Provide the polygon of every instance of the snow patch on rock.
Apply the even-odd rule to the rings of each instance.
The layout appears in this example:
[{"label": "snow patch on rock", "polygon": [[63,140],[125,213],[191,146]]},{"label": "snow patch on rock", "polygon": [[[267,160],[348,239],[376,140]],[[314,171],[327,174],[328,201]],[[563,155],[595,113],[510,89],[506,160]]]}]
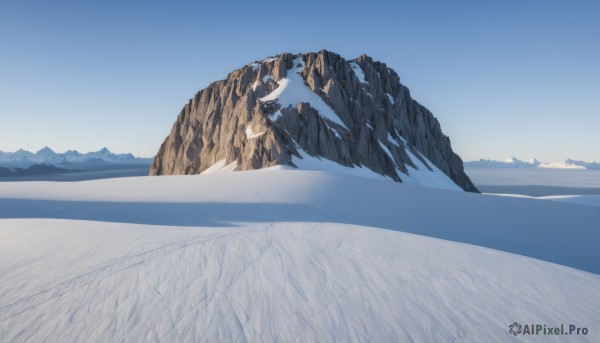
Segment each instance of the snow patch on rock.
[{"label": "snow patch on rock", "polygon": [[251,126],[247,127],[245,131],[246,137],[249,140],[257,138],[263,135],[267,131],[263,131],[258,133],[254,133],[252,128],[250,127]]},{"label": "snow patch on rock", "polygon": [[237,166],[237,161],[235,161],[231,163],[226,165],[226,159],[222,159],[217,162],[199,174],[202,175],[208,175],[216,173],[225,172],[229,172],[234,171]]},{"label": "snow patch on rock", "polygon": [[431,162],[423,156],[421,156],[428,164],[432,170],[422,163],[420,159],[415,156],[409,149],[405,149],[405,151],[408,155],[416,168],[406,164],[408,171],[407,177],[401,175],[401,180],[407,184],[426,187],[457,191],[462,191],[462,189],[457,185],[444,173]]},{"label": "snow patch on rock", "polygon": [[365,75],[361,67],[355,62],[351,62],[349,63],[356,76],[361,83],[365,83],[368,84],[368,83],[365,78]]},{"label": "snow patch on rock", "polygon": [[394,105],[395,103],[395,101],[393,97],[388,93],[386,93],[387,96],[391,104]]},{"label": "snow patch on rock", "polygon": [[[271,100],[277,100],[283,109],[290,106],[294,107],[303,102],[310,103],[311,107],[317,110],[321,116],[339,125],[348,130],[347,127],[329,105],[328,105],[306,85],[303,78],[299,73],[304,69],[304,63],[301,57],[294,59],[293,63],[294,67],[288,71],[288,76],[278,81],[278,87],[269,94],[259,99],[263,102]],[[277,115],[275,119],[279,117]],[[300,65],[300,67],[295,66]]]}]

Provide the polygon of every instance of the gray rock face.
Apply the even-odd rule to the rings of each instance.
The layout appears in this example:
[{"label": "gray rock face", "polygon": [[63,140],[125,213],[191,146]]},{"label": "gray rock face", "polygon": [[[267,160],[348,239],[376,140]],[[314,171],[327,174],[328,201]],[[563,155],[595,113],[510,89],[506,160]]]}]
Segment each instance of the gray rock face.
[{"label": "gray rock face", "polygon": [[350,62],[336,54],[324,50],[317,53],[294,55],[287,53],[248,65],[229,74],[226,80],[217,81],[195,95],[180,113],[169,135],[162,144],[150,170],[150,175],[198,174],[219,161],[237,164],[236,170],[257,169],[277,165],[295,166],[292,158],[301,158],[300,149],[309,155],[329,159],[347,167],[362,166],[400,182],[410,173],[409,167],[417,169],[418,162],[411,160],[410,153],[430,170],[434,165],[465,191],[478,192],[464,171],[462,159],[452,151],[449,138],[442,133],[439,122],[428,110],[410,97],[409,90],[401,84],[398,74],[384,64],[364,55]]}]

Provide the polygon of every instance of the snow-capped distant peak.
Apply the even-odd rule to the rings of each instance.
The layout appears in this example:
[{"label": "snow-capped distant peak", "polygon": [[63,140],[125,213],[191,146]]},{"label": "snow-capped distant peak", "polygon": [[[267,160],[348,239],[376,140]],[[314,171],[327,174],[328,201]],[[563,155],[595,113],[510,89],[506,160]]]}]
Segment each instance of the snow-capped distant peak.
[{"label": "snow-capped distant peak", "polygon": [[464,162],[465,167],[480,168],[535,168],[560,169],[600,169],[600,163],[594,162],[587,162],[569,159],[562,162],[541,162],[535,158],[531,158],[526,162],[520,160],[512,156],[502,161],[481,159],[477,161]]},{"label": "snow-capped distant peak", "polygon": [[564,169],[587,169],[585,166],[572,164],[565,161],[563,162],[542,163],[539,166],[539,168]]},{"label": "snow-capped distant peak", "polygon": [[63,153],[57,153],[47,146],[34,153],[21,149],[14,152],[0,152],[0,164],[5,165],[25,167],[35,164],[57,164],[80,163],[92,161],[99,161],[116,163],[125,162],[136,160],[136,157],[129,153],[123,154],[114,154],[106,147],[94,152],[84,153],[80,153],[76,150],[69,150]]},{"label": "snow-capped distant peak", "polygon": [[43,148],[36,152],[36,155],[52,155],[56,154],[52,149],[47,146]]},{"label": "snow-capped distant peak", "polygon": [[600,163],[596,162],[587,162],[579,160],[568,159],[564,162],[570,165],[581,166],[586,168],[587,169],[592,169],[596,170],[600,169]]}]

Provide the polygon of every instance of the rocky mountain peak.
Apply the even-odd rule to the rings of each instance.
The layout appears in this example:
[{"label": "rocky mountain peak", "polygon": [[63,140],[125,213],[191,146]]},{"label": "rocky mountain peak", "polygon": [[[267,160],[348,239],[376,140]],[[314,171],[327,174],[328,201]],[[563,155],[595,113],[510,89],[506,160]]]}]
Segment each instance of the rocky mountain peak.
[{"label": "rocky mountain peak", "polygon": [[365,55],[349,61],[332,52],[322,50],[316,53],[294,54],[285,53],[249,64],[229,74],[225,80],[215,82],[196,94],[181,111],[169,135],[161,146],[150,171],[151,175],[200,173],[218,164],[237,170],[257,169],[277,165],[285,165],[302,168],[308,160],[329,160],[347,168],[364,169],[400,182],[430,186],[459,187],[467,191],[477,191],[463,170],[462,159],[452,151],[449,138],[442,133],[439,122],[426,108],[411,98],[409,90],[400,83],[400,78],[395,71]]},{"label": "rocky mountain peak", "polygon": [[37,154],[35,155],[55,155],[55,153],[50,147],[46,146],[35,153]]}]

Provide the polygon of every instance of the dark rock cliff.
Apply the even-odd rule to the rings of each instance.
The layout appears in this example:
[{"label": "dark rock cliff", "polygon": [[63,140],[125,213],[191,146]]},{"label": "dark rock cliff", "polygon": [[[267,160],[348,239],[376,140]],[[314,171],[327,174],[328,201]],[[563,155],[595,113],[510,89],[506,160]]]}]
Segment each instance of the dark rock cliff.
[{"label": "dark rock cliff", "polygon": [[198,174],[219,161],[237,164],[236,170],[257,169],[277,165],[294,165],[293,158],[300,158],[300,149],[309,155],[323,157],[348,167],[363,166],[400,182],[419,166],[432,170],[438,168],[465,191],[478,192],[464,171],[462,159],[452,151],[449,138],[443,134],[439,122],[426,108],[411,98],[408,88],[402,85],[395,71],[365,55],[349,62],[336,54],[324,50],[319,52],[296,55],[285,53],[272,58],[250,64],[229,74],[227,79],[213,83],[195,95],[180,113],[169,135],[162,144],[150,170],[150,175],[181,174]]}]

